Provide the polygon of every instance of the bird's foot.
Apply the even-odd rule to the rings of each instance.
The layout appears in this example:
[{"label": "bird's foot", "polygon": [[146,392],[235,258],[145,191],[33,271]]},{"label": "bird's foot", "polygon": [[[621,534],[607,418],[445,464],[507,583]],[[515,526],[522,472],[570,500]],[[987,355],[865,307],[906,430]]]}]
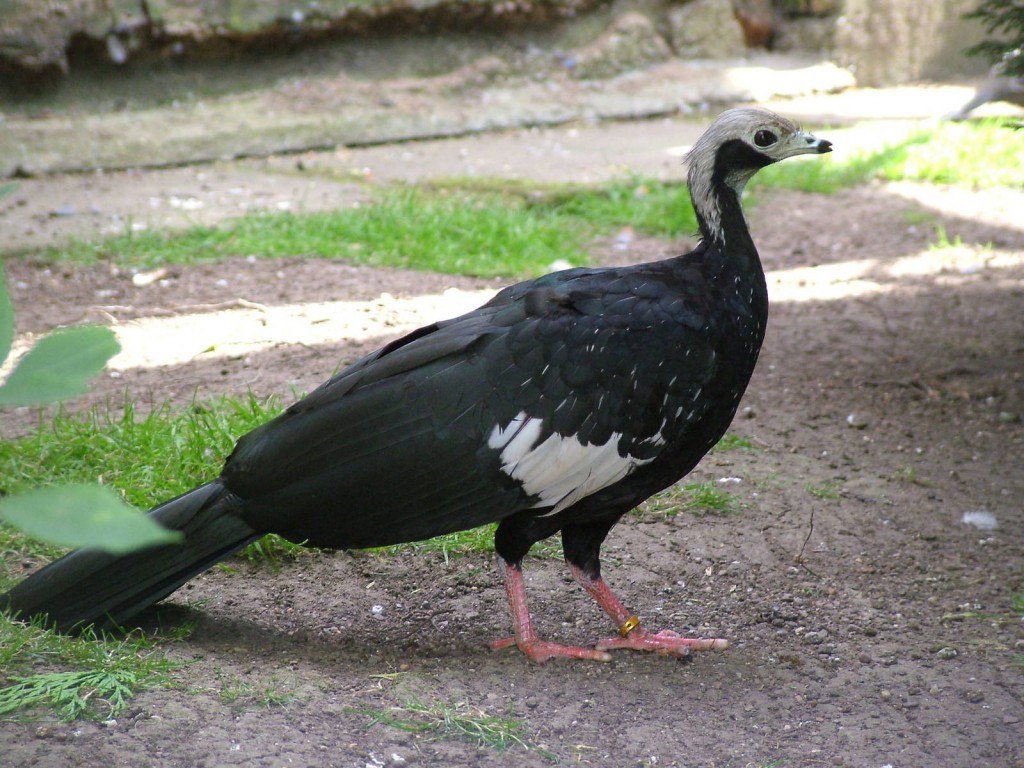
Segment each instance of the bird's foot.
[{"label": "bird's foot", "polygon": [[722,639],[684,637],[671,630],[666,630],[656,633],[649,632],[641,627],[637,627],[624,637],[614,637],[599,641],[595,647],[600,651],[623,649],[654,651],[663,655],[678,657],[688,656],[691,651],[714,650],[722,650],[729,646],[728,640]]},{"label": "bird's foot", "polygon": [[517,642],[516,638],[511,637],[491,642],[490,646],[494,651],[516,646],[530,659],[537,662],[543,662],[555,657],[601,661],[612,661],[612,656],[604,650],[565,645],[538,639],[530,639]]}]

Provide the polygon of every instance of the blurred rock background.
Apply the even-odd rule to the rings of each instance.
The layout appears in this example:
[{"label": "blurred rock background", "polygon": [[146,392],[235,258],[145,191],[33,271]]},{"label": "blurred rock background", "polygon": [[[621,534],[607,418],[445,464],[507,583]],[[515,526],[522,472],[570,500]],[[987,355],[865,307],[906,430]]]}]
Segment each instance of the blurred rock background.
[{"label": "blurred rock background", "polygon": [[[349,48],[344,64],[355,72],[387,63],[393,71],[412,76],[427,76],[466,65],[488,52],[505,66],[540,73],[560,66],[581,79],[603,78],[673,57],[689,60],[741,58],[756,50],[807,52],[822,55],[851,70],[860,86],[874,86],[981,73],[986,62],[963,57],[962,50],[982,38],[980,27],[961,18],[976,0],[558,0],[0,0],[0,79],[8,97],[12,88],[50,86],[80,68],[166,66],[178,61],[237,61],[244,57],[276,56],[327,41]],[[388,43],[413,37],[432,46],[410,45],[404,53]],[[387,53],[374,57],[374,47]]]}]

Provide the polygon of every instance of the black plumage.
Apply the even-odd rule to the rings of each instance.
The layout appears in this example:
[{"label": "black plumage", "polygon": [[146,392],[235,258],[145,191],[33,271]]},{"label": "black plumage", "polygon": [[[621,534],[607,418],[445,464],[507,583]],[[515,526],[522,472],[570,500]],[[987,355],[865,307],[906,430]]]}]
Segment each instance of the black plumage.
[{"label": "black plumage", "polygon": [[[764,275],[740,207],[741,188],[760,167],[795,154],[828,152],[831,146],[769,111],[749,108],[723,112],[690,153],[689,182],[703,240],[685,256],[631,267],[567,270],[506,288],[485,305],[463,316],[421,328],[348,367],[278,417],[241,438],[217,479],[150,512],[163,525],[185,532],[184,543],[121,556],[79,550],[46,567],[0,597],[0,606],[22,616],[44,613],[59,629],[119,624],[259,536],[271,532],[317,547],[358,548],[418,540],[498,521],[495,545],[512,608],[515,637],[494,646],[516,644],[535,660],[556,656],[608,659],[605,649],[630,646],[683,656],[691,648],[725,647],[724,640],[688,640],[669,632],[654,634],[639,626],[600,578],[599,549],[610,529],[627,511],[688,473],[726,431],[752,373],[765,330],[768,302]],[[616,622],[621,637],[600,642],[597,649],[562,646],[540,641],[531,625],[521,578],[521,562],[533,543],[561,531],[566,559],[574,575]]]}]

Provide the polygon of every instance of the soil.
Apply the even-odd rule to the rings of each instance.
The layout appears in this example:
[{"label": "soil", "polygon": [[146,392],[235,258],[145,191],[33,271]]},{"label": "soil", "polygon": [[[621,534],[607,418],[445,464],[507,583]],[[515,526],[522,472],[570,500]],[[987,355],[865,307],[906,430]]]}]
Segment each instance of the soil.
[{"label": "soil", "polygon": [[[619,651],[612,663],[554,661],[538,666],[514,651],[492,652],[486,643],[509,632],[504,596],[490,555],[446,557],[412,550],[386,557],[359,552],[309,553],[275,571],[238,562],[199,577],[171,597],[157,617],[166,625],[194,621],[194,632],[162,649],[185,665],[179,689],[141,692],[123,714],[106,722],[0,723],[6,764],[17,766],[120,765],[140,766],[544,766],[552,763],[598,766],[1024,766],[1024,625],[1013,601],[1024,589],[1024,324],[1024,237],[1021,194],[890,183],[825,195],[764,191],[749,212],[774,299],[763,355],[732,430],[754,447],[713,453],[687,480],[715,482],[734,495],[734,514],[667,514],[659,503],[623,520],[606,542],[603,567],[609,583],[651,628],[728,638],[732,647],[683,660]],[[87,317],[120,326],[199,315],[205,322],[204,351],[232,317],[250,328],[242,347],[121,365],[75,408],[128,396],[149,404],[252,390],[260,397],[312,388],[345,362],[448,307],[443,290],[487,291],[496,283],[295,258],[276,262],[240,259],[139,278],[104,264],[82,269],[15,260],[7,265],[22,331],[32,333]],[[536,623],[549,639],[588,644],[614,629],[554,557],[542,553],[525,563]],[[496,717],[515,717],[536,749],[483,747],[376,723],[368,712],[410,704],[455,704]],[[660,258],[689,247],[624,233],[593,245],[595,263]],[[274,336],[259,314],[294,305],[308,307],[305,344]],[[350,333],[314,337],[325,312],[367,301]],[[963,521],[965,512],[990,512],[998,527],[985,531]],[[5,414],[9,434],[29,428],[32,413]],[[958,246],[929,252],[939,225]],[[634,123],[633,141],[641,143],[651,124]],[[429,296],[421,317],[412,298]],[[431,142],[414,150],[429,157]]]}]

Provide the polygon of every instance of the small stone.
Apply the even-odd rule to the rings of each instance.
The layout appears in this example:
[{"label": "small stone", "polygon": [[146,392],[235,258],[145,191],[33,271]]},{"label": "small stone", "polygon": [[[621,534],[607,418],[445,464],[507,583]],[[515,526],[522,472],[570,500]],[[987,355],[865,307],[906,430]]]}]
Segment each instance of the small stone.
[{"label": "small stone", "polygon": [[883,689],[880,693],[880,698],[884,701],[888,701],[892,699],[892,694],[889,690]]},{"label": "small stone", "polygon": [[937,651],[936,655],[941,659],[946,660],[954,658],[958,656],[958,652],[955,648],[949,647],[944,647]]},{"label": "small stone", "polygon": [[863,664],[872,664],[872,658],[869,654],[863,653],[858,656],[858,661]]},{"label": "small stone", "polygon": [[981,703],[984,699],[984,692],[977,690],[970,690],[965,695],[966,700],[971,703]]},{"label": "small stone", "polygon": [[812,644],[821,644],[827,637],[827,632],[825,629],[820,631],[814,631],[805,633],[804,638],[805,642]]},{"label": "small stone", "polygon": [[847,426],[854,429],[862,430],[868,428],[869,422],[861,414],[851,413],[846,418]]}]

